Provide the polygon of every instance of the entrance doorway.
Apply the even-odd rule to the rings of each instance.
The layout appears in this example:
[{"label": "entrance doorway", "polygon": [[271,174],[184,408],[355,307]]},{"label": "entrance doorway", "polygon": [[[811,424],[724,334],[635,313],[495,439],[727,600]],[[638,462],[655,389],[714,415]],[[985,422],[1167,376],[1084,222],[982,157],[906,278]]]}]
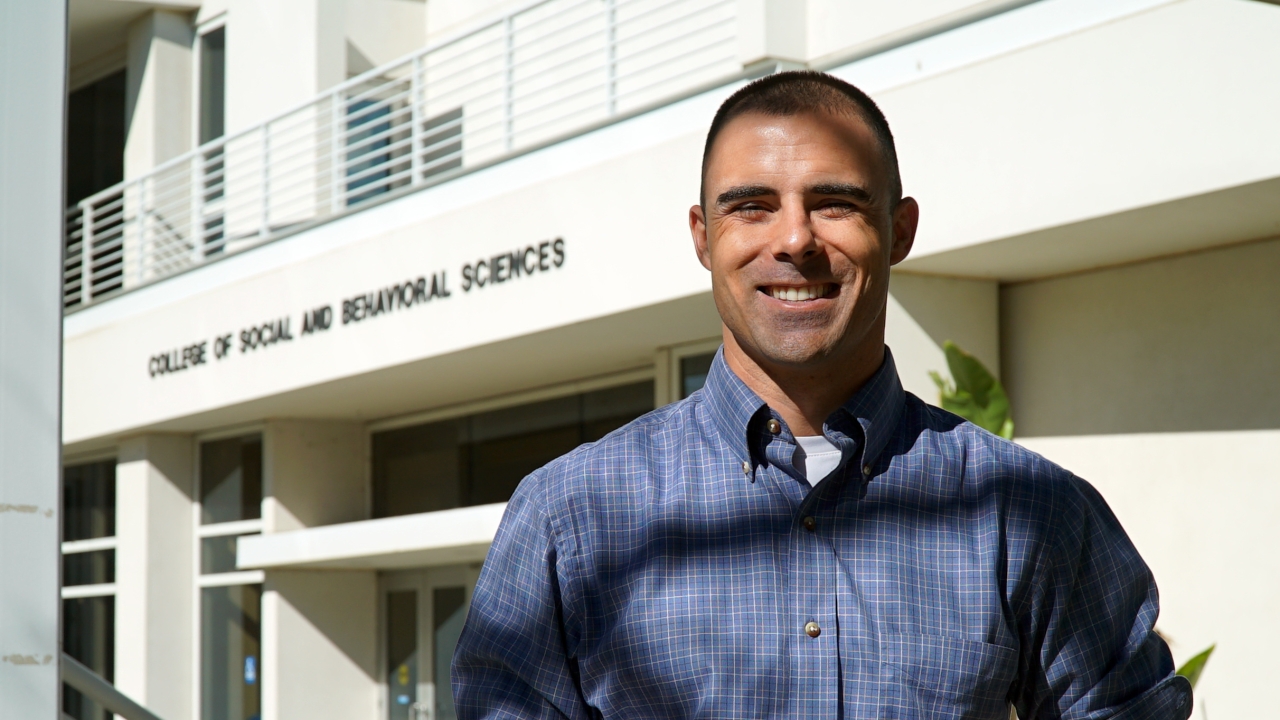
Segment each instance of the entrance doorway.
[{"label": "entrance doorway", "polygon": [[451,660],[464,623],[480,568],[476,565],[385,573],[380,580],[384,704],[386,720],[456,720],[449,678]]}]

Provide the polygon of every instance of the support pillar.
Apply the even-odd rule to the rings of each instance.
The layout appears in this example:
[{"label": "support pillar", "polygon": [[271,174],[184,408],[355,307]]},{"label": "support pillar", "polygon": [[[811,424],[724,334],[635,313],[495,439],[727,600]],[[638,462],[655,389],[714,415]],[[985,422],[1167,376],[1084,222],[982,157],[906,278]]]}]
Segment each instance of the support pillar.
[{"label": "support pillar", "polygon": [[156,10],[134,22],[129,28],[127,48],[126,87],[126,140],[124,168],[125,179],[145,174],[158,165],[191,149],[193,136],[192,123],[192,53],[194,31],[186,15],[170,11]]},{"label": "support pillar", "polygon": [[116,617],[115,683],[118,689],[166,720],[187,720],[192,714],[194,610],[193,485],[194,464],[193,439],[185,435],[149,435],[125,440],[119,445],[116,475],[117,490]]},{"label": "support pillar", "polygon": [[[317,720],[374,717],[377,711],[377,576],[375,571],[277,570],[267,572],[262,603],[263,720],[285,720],[304,717]],[[274,420],[264,427],[264,534],[368,519],[370,504],[367,449],[369,435],[359,423],[299,420]]]}]

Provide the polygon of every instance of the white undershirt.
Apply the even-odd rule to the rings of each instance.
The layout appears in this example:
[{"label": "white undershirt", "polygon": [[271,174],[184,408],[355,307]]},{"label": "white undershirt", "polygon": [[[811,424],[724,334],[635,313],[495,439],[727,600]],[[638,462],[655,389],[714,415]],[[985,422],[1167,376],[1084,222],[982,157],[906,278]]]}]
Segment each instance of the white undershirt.
[{"label": "white undershirt", "polygon": [[797,470],[804,476],[811,486],[815,486],[823,479],[837,468],[841,459],[841,451],[824,436],[818,436],[796,437],[797,445],[793,458],[793,463]]}]

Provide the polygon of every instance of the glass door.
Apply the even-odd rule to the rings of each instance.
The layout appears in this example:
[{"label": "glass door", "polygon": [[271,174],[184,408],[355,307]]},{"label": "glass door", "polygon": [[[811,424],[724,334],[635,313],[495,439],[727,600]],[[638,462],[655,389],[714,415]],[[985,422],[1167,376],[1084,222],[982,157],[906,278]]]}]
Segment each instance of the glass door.
[{"label": "glass door", "polygon": [[463,626],[479,570],[479,565],[386,573],[380,580],[384,704],[386,720],[456,720],[450,684],[450,662]]}]

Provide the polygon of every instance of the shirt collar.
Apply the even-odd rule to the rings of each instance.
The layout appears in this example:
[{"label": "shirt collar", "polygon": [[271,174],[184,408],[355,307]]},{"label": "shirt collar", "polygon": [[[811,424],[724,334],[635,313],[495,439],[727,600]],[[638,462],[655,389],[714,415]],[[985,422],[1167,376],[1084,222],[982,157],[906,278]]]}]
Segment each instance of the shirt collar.
[{"label": "shirt collar", "polygon": [[[846,420],[855,420],[862,429],[866,444],[863,453],[863,464],[872,464],[888,444],[897,427],[905,400],[905,393],[898,376],[891,351],[886,346],[882,365],[871,378],[824,423],[824,431],[830,437],[835,426],[846,426]],[[727,366],[722,345],[714,357],[704,388],[705,403],[717,429],[739,458],[753,462],[759,460],[752,451],[751,432],[753,421],[770,414],[768,406]]]}]

